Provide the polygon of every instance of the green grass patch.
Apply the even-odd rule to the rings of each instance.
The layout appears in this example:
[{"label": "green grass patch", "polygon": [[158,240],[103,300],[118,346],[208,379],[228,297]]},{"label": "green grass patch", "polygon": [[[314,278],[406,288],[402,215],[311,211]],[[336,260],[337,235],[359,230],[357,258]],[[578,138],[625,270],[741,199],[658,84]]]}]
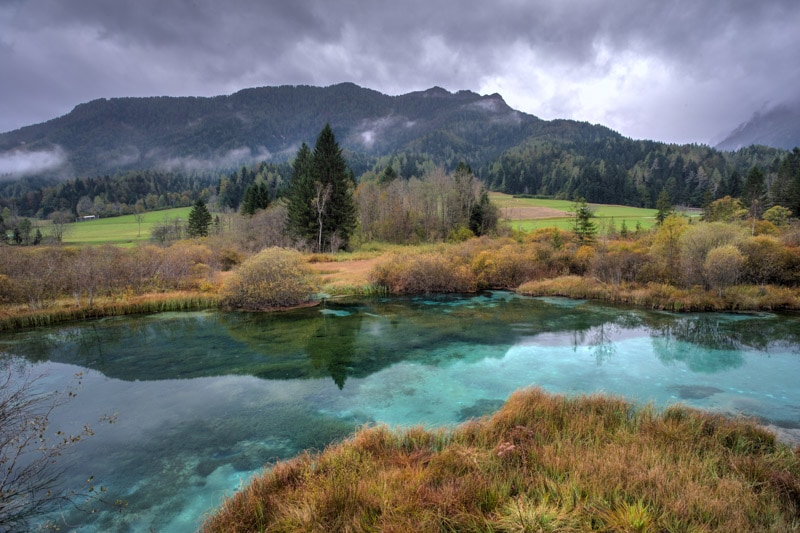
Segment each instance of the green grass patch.
[{"label": "green grass patch", "polygon": [[[655,219],[651,217],[639,218],[596,217],[591,220],[598,226],[598,232],[602,234],[608,231],[612,224],[618,233],[621,230],[624,223],[629,232],[635,232],[637,225],[637,221],[641,230],[647,230],[655,226]],[[574,226],[574,221],[569,218],[554,218],[548,219],[515,220],[506,221],[513,229],[528,232],[538,229],[553,227],[568,231],[572,231]]]},{"label": "green grass patch", "polygon": [[167,219],[173,220],[179,218],[183,221],[187,221],[191,206],[143,213],[141,225],[137,222],[135,215],[127,215],[116,217],[103,218],[69,224],[62,242],[69,244],[104,244],[129,245],[137,242],[150,240],[150,230]]},{"label": "green grass patch", "polygon": [[[641,229],[649,229],[655,225],[656,210],[618,205],[600,204],[588,204],[595,215],[593,220],[601,231],[613,225],[618,232],[624,223],[629,231],[634,231],[638,224]],[[499,208],[513,208],[540,207],[554,209],[569,212],[574,206],[574,202],[566,200],[533,198],[514,198],[513,196],[501,193],[491,193],[490,198]],[[564,217],[525,219],[506,221],[515,230],[529,231],[549,227],[555,227],[565,230],[571,230],[573,226],[573,220],[569,215]]]},{"label": "green grass patch", "polygon": [[573,206],[574,202],[567,200],[532,198],[516,198],[511,195],[495,192],[488,194],[492,202],[500,208],[529,207],[546,207],[563,210],[569,210]]}]

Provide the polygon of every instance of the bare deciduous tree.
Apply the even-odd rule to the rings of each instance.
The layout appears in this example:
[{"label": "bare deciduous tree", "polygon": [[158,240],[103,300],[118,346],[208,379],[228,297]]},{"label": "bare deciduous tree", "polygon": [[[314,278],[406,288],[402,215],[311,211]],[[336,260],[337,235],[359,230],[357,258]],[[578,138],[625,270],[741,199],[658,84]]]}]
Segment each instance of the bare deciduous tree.
[{"label": "bare deciduous tree", "polygon": [[[60,392],[40,392],[37,384],[38,378],[25,371],[20,371],[7,364],[0,372],[0,531],[19,531],[27,529],[31,520],[62,503],[74,503],[76,498],[92,497],[100,492],[93,486],[82,487],[83,493],[59,489],[60,470],[58,459],[67,450],[94,432],[87,424],[76,435],[50,429],[50,417],[56,408],[73,398],[80,384],[81,374],[76,375],[77,385]],[[109,422],[114,423],[114,417],[103,417]]]}]

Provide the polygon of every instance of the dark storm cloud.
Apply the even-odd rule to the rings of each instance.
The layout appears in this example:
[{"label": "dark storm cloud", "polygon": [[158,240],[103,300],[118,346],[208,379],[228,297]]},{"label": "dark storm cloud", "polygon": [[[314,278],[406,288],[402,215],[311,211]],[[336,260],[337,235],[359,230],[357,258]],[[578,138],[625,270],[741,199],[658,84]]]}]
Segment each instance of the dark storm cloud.
[{"label": "dark storm cloud", "polygon": [[753,111],[795,96],[800,79],[800,63],[795,56],[800,47],[800,5],[795,1],[692,0],[662,1],[643,0],[477,1],[280,1],[142,0],[135,2],[91,0],[14,0],[0,3],[0,71],[6,73],[0,86],[0,131],[52,118],[78,103],[99,97],[157,95],[209,95],[227,93],[249,86],[292,84],[327,85],[348,80],[392,95],[433,86],[501,93],[513,107],[547,118],[562,117],[601,122],[634,137],[704,142],[746,120]]}]

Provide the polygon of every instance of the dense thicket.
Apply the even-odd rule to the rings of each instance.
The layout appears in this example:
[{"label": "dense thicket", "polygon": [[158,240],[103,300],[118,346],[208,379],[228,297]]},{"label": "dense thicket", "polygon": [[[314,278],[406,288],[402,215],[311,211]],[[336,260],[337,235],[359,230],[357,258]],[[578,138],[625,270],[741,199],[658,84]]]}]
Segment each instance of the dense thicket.
[{"label": "dense thicket", "polygon": [[46,308],[57,298],[71,297],[77,306],[86,305],[91,306],[97,297],[123,294],[127,296],[169,290],[199,288],[212,272],[224,268],[229,250],[220,246],[213,247],[184,241],[168,247],[145,245],[129,249],[108,245],[100,247],[38,247],[20,248],[0,245],[0,304],[26,304],[32,309]]},{"label": "dense thicket", "polygon": [[434,242],[444,240],[459,240],[465,237],[488,234],[495,231],[499,214],[494,206],[490,204],[486,190],[467,165],[461,163],[454,172],[448,173],[438,167],[424,174],[419,178],[403,179],[397,176],[391,166],[378,179],[364,180],[359,184],[356,195],[359,217],[359,236],[366,241],[375,240],[398,243]]}]

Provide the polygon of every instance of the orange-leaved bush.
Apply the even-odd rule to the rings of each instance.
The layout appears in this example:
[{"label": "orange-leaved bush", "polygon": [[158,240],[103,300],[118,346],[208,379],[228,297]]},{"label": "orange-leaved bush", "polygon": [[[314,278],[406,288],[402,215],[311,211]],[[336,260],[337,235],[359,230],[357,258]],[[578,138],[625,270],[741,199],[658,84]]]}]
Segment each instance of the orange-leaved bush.
[{"label": "orange-leaved bush", "polygon": [[299,252],[281,248],[273,247],[261,251],[241,264],[227,279],[223,288],[222,302],[225,307],[253,310],[260,310],[295,306],[311,301],[318,289],[318,278],[305,261]]}]

